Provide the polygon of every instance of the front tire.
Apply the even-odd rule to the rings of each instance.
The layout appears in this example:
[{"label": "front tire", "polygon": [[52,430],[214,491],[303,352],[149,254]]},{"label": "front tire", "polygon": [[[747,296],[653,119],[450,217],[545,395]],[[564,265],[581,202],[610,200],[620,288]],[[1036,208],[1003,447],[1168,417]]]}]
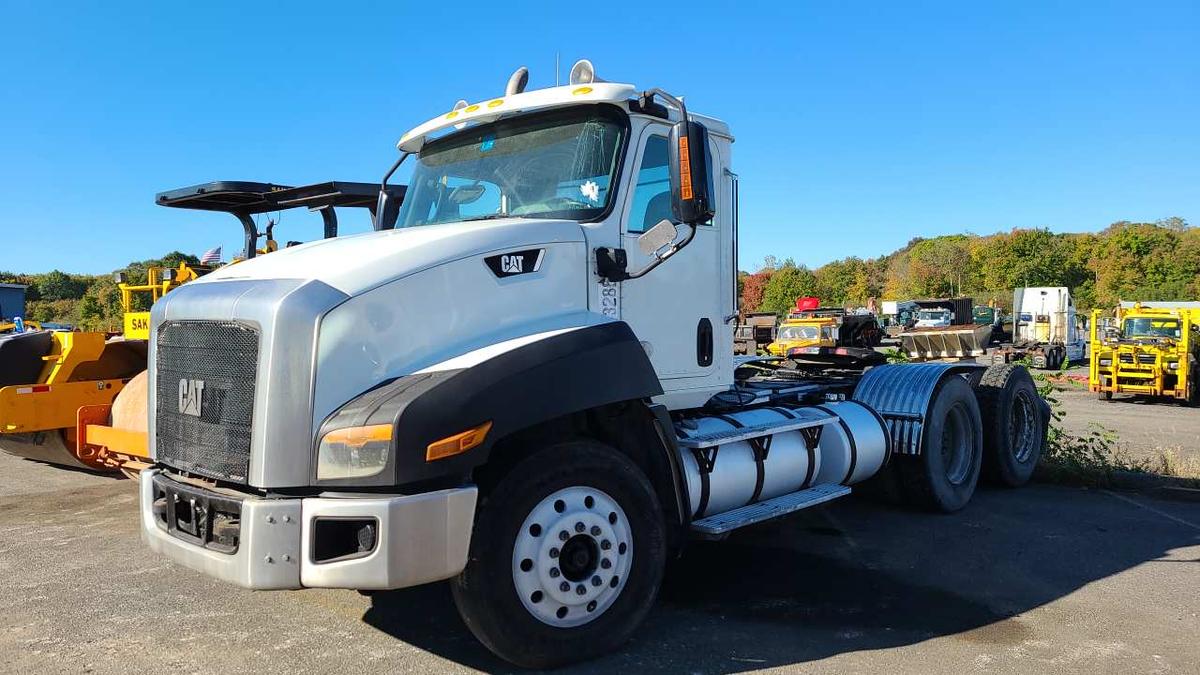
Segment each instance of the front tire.
[{"label": "front tire", "polygon": [[664,573],[666,554],[664,518],[651,484],[630,458],[596,441],[582,440],[551,445],[518,463],[480,503],[466,569],[452,583],[453,598],[466,625],[481,642],[501,658],[526,668],[548,668],[593,658],[615,649],[632,635],[654,603]]}]

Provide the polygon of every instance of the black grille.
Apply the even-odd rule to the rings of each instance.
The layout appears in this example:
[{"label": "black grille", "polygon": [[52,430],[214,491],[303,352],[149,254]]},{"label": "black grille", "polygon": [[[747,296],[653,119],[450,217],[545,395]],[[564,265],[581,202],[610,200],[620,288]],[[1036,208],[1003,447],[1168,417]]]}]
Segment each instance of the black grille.
[{"label": "black grille", "polygon": [[176,468],[213,478],[246,483],[249,463],[258,349],[258,330],[247,325],[225,321],[177,321],[164,323],[157,331],[156,362],[156,448],[158,460]]}]

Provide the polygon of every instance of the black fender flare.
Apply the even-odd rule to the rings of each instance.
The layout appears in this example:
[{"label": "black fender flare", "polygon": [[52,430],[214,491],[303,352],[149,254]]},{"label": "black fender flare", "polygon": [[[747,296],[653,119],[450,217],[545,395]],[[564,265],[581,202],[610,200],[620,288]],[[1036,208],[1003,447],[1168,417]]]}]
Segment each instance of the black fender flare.
[{"label": "black fender flare", "polygon": [[[521,430],[558,417],[614,403],[647,399],[662,394],[662,387],[642,346],[628,324],[618,321],[571,329],[512,349],[470,367],[417,373],[387,381],[351,400],[328,417],[322,425],[315,446],[324,435],[339,428],[391,423],[395,427],[385,469],[376,476],[316,481],[316,446],[314,450],[313,483],[324,486],[398,486],[460,476],[485,463],[496,441]],[[489,422],[493,424],[482,444],[458,455],[432,461],[425,461],[429,444]]]}]

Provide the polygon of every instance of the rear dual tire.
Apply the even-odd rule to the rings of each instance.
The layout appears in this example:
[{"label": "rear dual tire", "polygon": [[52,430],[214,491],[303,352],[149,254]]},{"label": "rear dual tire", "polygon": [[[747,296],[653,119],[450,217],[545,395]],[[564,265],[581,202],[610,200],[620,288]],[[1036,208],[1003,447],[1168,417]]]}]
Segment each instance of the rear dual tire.
[{"label": "rear dual tire", "polygon": [[516,665],[529,668],[548,668],[593,658],[613,650],[629,639],[654,604],[664,574],[666,555],[664,518],[651,484],[630,458],[599,442],[582,440],[556,444],[537,452],[516,465],[481,502],[476,519],[467,566],[452,584],[452,593],[460,614],[471,632],[495,654]]},{"label": "rear dual tire", "polygon": [[1032,378],[1026,369],[1015,364],[990,366],[984,372],[975,390],[981,413],[983,425],[984,452],[983,475],[989,482],[1010,487],[1020,487],[1030,480],[1041,456],[1046,439],[1047,425],[1042,403]]},{"label": "rear dual tire", "polygon": [[921,508],[949,513],[964,508],[973,495],[979,478],[983,452],[982,425],[979,406],[970,384],[963,377],[951,376],[944,381],[934,395],[934,400],[925,419],[920,454],[915,456],[899,455],[894,458],[896,476],[906,501]]}]

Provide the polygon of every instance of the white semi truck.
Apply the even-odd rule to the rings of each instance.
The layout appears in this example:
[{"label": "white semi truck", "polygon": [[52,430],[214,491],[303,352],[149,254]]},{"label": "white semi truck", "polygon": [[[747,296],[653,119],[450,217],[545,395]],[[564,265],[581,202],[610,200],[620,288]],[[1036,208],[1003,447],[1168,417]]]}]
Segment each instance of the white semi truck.
[{"label": "white semi truck", "polygon": [[155,465],[140,478],[142,530],[150,548],[181,564],[250,589],[347,588],[371,592],[451,579],[454,600],[468,628],[497,655],[522,666],[546,667],[593,657],[618,647],[633,634],[654,603],[667,562],[692,538],[720,539],[734,530],[845,495],[864,480],[890,481],[909,502],[933,510],[953,512],[969,502],[981,471],[1013,487],[1027,482],[1044,444],[1048,411],[1021,367],[952,364],[884,365],[829,375],[770,362],[734,362],[732,323],[736,317],[737,178],[732,168],[730,129],[717,119],[687,113],[681,97],[595,79],[589,63],[579,63],[568,85],[525,92],[525,69],[516,72],[503,96],[458,105],[402,135],[400,160],[414,164],[402,205],[382,188],[376,215],[381,231],[305,244],[218,270],[171,293],[152,309],[149,442]]},{"label": "white semi truck", "polygon": [[1028,360],[1035,368],[1057,370],[1065,364],[1082,362],[1086,355],[1086,347],[1089,335],[1084,316],[1078,315],[1069,289],[1065,287],[1021,287],[1014,290],[1013,311],[1013,341],[999,345],[991,354],[991,363],[997,364]]}]

